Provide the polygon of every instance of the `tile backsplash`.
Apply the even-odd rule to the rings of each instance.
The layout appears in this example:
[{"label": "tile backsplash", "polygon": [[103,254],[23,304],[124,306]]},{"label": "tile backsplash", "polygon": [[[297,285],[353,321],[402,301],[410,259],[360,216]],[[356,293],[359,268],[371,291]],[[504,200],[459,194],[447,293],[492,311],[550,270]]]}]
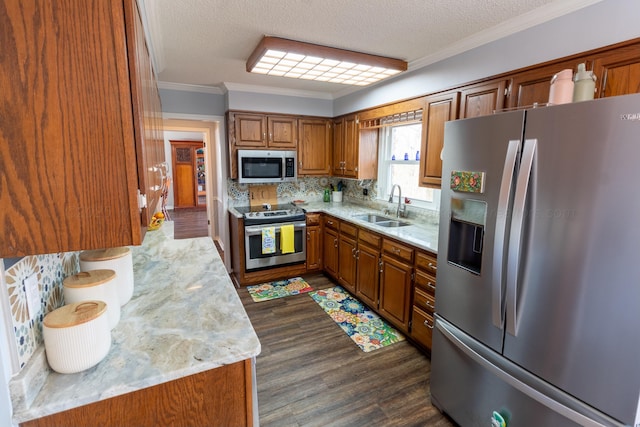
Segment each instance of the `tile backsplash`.
[{"label": "tile backsplash", "polygon": [[[322,201],[324,190],[332,184],[335,189],[341,180],[344,186],[343,190],[344,196],[354,200],[367,201],[371,201],[375,200],[377,192],[377,184],[375,180],[359,180],[343,179],[331,177],[301,177],[295,182],[291,182],[281,183],[277,185],[277,195],[279,203],[287,203],[294,200],[304,200],[308,202],[315,202]],[[249,206],[249,185],[245,184],[240,184],[236,181],[227,178],[227,187],[230,206]],[[363,187],[369,190],[367,196],[363,196]]]},{"label": "tile backsplash", "polygon": [[[7,311],[9,315],[4,317],[10,317],[15,343],[14,357],[15,357],[13,370],[15,374],[23,368],[36,349],[43,344],[42,331],[42,322],[46,314],[63,305],[63,279],[79,272],[79,252],[74,252],[27,256],[10,265],[6,268],[3,282],[6,286],[6,298],[0,298],[0,301],[4,304],[3,311]],[[36,273],[40,299],[38,312],[29,317],[24,280]]]}]

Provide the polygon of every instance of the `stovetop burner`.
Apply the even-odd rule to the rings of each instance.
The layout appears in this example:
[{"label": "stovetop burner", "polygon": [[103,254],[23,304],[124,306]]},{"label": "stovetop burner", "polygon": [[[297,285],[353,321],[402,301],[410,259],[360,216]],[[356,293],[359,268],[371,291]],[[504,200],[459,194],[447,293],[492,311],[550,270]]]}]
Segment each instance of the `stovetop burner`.
[{"label": "stovetop burner", "polygon": [[248,206],[234,208],[243,215],[246,225],[259,224],[265,224],[279,222],[300,221],[305,219],[305,210],[292,204],[278,205],[270,205],[266,204],[261,207],[252,207]]}]

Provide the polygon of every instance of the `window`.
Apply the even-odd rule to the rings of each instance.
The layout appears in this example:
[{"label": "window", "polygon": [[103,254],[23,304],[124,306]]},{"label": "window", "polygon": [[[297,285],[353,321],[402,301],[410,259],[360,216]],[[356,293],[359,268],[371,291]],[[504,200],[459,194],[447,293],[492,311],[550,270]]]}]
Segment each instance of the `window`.
[{"label": "window", "polygon": [[[421,117],[423,111],[419,110],[414,112],[398,114],[381,119],[378,177],[378,196],[380,200],[388,201],[391,190],[394,184],[398,184],[401,188],[403,198],[410,198],[412,204],[421,207],[432,207],[434,200],[434,189],[419,186],[419,159],[421,144],[422,128]],[[394,194],[395,201],[398,194]]]}]

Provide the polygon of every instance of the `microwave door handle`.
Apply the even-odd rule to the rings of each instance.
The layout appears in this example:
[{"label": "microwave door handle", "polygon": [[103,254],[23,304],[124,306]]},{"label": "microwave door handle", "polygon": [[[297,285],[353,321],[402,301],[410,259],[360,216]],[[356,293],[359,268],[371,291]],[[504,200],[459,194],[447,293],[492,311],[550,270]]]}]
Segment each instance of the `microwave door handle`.
[{"label": "microwave door handle", "polygon": [[518,176],[512,218],[507,265],[506,313],[506,328],[508,333],[517,337],[518,327],[518,314],[517,310],[518,290],[518,273],[520,268],[522,244],[522,237],[525,220],[525,211],[530,180],[533,169],[537,145],[537,139],[526,139],[524,145],[522,159]]},{"label": "microwave door handle", "polygon": [[507,213],[511,196],[512,195],[513,177],[517,158],[520,147],[520,140],[509,140],[505,159],[500,188],[497,213],[493,262],[492,303],[492,319],[495,326],[501,330],[504,326],[504,309],[503,286],[503,279],[502,274],[504,265],[506,241]]}]

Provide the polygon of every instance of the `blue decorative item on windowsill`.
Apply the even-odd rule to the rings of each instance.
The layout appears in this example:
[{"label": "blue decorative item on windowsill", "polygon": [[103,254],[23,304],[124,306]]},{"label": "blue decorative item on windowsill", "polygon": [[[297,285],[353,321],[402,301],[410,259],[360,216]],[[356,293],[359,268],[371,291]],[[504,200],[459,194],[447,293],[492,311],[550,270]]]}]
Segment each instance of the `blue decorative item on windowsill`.
[{"label": "blue decorative item on windowsill", "polygon": [[404,160],[407,161],[409,160],[408,153],[405,153],[404,156]]},{"label": "blue decorative item on windowsill", "polygon": [[418,151],[416,151],[415,161],[416,159],[416,161],[420,160],[420,152]]}]

